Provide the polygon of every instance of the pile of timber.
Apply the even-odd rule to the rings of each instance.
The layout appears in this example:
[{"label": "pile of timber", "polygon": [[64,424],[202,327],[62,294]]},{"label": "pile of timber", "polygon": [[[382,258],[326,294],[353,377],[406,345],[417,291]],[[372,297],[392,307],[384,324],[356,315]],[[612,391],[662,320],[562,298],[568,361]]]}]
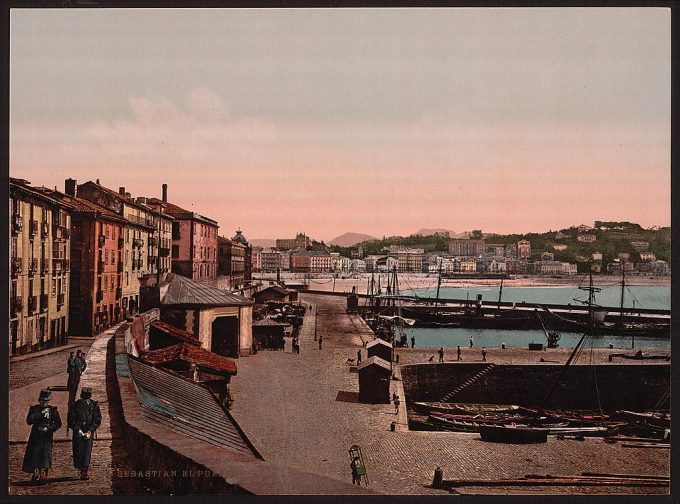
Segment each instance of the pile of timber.
[{"label": "pile of timber", "polygon": [[595,486],[618,487],[668,487],[670,483],[670,476],[645,475],[637,474],[620,474],[584,472],[580,475],[543,475],[529,474],[521,478],[493,479],[442,480],[441,488],[451,490],[461,487],[475,486],[498,487],[529,486],[568,486],[591,487]]}]

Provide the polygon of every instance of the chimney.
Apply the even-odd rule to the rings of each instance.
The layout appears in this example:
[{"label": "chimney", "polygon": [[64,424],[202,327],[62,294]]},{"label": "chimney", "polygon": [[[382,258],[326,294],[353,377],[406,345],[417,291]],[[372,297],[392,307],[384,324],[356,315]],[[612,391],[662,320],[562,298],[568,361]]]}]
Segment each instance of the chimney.
[{"label": "chimney", "polygon": [[119,189],[119,194],[121,195],[125,195],[125,188],[124,186],[120,186]]},{"label": "chimney", "polygon": [[124,195],[128,198],[131,198],[131,194],[130,192],[126,192]]},{"label": "chimney", "polygon": [[168,186],[165,182],[163,185],[162,183],[162,200],[164,203],[167,202],[167,190]]},{"label": "chimney", "polygon": [[77,182],[75,179],[69,178],[65,180],[65,193],[70,196],[75,197],[76,197],[77,191]]},{"label": "chimney", "polygon": [[96,184],[98,185],[102,185],[100,183],[100,181],[97,177],[96,182]]}]

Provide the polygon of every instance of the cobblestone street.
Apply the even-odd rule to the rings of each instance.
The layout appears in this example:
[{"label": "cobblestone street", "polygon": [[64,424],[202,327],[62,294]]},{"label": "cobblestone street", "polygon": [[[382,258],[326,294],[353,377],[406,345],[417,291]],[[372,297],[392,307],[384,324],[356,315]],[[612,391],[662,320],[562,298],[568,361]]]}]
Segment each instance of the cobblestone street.
[{"label": "cobblestone street", "polygon": [[28,356],[17,361],[10,359],[10,366],[9,386],[10,390],[37,382],[56,375],[62,375],[63,381],[62,385],[66,385],[67,375],[66,373],[67,361],[70,351],[76,352],[78,350],[84,352],[88,351],[94,339],[90,341],[79,339],[76,345],[56,352],[43,355],[38,357]]},{"label": "cobblestone street", "polygon": [[[608,444],[596,437],[582,441],[549,439],[548,443],[540,445],[508,445],[482,442],[477,434],[442,432],[391,432],[390,425],[396,418],[392,404],[373,405],[336,400],[339,391],[358,392],[358,378],[346,363],[347,358],[355,358],[358,350],[367,358],[360,341],[369,337],[359,317],[345,315],[345,298],[302,294],[301,301],[314,305],[314,311],[306,315],[301,334],[301,355],[295,355],[289,352],[265,351],[239,361],[239,375],[231,382],[236,400],[232,413],[265,459],[288,464],[346,481],[351,481],[348,450],[353,443],[362,446],[372,490],[390,494],[443,494],[429,487],[435,467],[440,465],[446,479],[521,477],[527,474],[579,474],[584,471],[657,474],[669,474],[669,454],[667,450],[625,448],[618,444]],[[514,489],[514,493],[575,493],[576,488],[531,488]],[[665,492],[663,488],[639,489],[607,487],[608,493]],[[506,493],[504,489],[463,488],[460,493]],[[317,332],[324,335],[322,351],[314,340],[315,314],[318,310]],[[405,361],[414,362],[417,355],[414,351]]]},{"label": "cobblestone street", "polygon": [[[90,341],[79,341],[80,346],[50,353],[39,353],[10,364],[10,387],[9,463],[10,493],[14,495],[108,495],[115,494],[136,495],[149,493],[139,479],[119,477],[119,474],[130,474],[125,461],[125,450],[122,444],[115,411],[110,411],[106,385],[108,368],[107,363],[107,346],[114,327]],[[26,424],[26,416],[29,406],[36,403],[40,390],[49,386],[64,386],[67,380],[66,363],[70,351],[75,351],[79,348],[86,353],[88,367],[81,380],[80,385],[93,387],[93,399],[99,401],[102,412],[102,425],[98,430],[93,446],[89,481],[78,480],[72,461],[71,437],[66,433],[68,392],[59,390],[53,391],[51,404],[58,408],[63,425],[54,435],[52,467],[47,484],[35,486],[30,483],[31,475],[20,471],[31,427]]]}]

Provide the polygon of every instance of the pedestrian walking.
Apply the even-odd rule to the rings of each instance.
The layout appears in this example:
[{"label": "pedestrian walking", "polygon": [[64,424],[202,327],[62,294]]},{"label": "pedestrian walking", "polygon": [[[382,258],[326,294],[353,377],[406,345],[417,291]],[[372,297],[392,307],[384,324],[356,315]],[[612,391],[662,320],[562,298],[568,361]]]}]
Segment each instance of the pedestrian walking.
[{"label": "pedestrian walking", "polygon": [[486,362],[486,357],[487,353],[485,347],[482,347],[482,361]]},{"label": "pedestrian walking", "polygon": [[461,354],[461,350],[460,346],[457,346],[457,361],[462,361]]},{"label": "pedestrian walking", "polygon": [[360,364],[362,359],[362,357],[361,350],[358,350],[357,357],[357,364]]},{"label": "pedestrian walking", "polygon": [[470,348],[473,348],[473,336],[471,335],[469,339],[469,344]]},{"label": "pedestrian walking", "polygon": [[[67,389],[69,393],[67,411],[70,410],[75,401],[82,373],[87,364],[85,363],[83,368],[84,359],[80,360],[80,349],[75,357],[71,351],[67,363],[67,371],[68,375],[67,384]],[[68,431],[68,424],[67,426],[67,433]]]},{"label": "pedestrian walking", "polygon": [[94,435],[102,420],[100,408],[98,402],[91,399],[92,391],[91,387],[83,387],[81,391],[81,398],[74,403],[69,415],[69,424],[73,432],[72,445],[73,462],[74,466],[79,472],[80,479],[85,480],[89,479],[88,469],[90,465]]},{"label": "pedestrian walking", "polygon": [[415,338],[413,335],[411,338],[411,347],[412,349],[415,348]]},{"label": "pedestrian walking", "polygon": [[444,362],[444,352],[443,347],[440,347],[439,351],[438,349],[439,358],[439,362],[442,363]]},{"label": "pedestrian walking", "polygon": [[81,371],[81,375],[84,373],[87,367],[87,363],[85,359],[85,354],[81,350],[77,350],[75,359],[79,366]]},{"label": "pedestrian walking", "polygon": [[398,416],[399,412],[400,401],[398,396],[397,395],[394,399],[395,413],[396,416],[397,414]]},{"label": "pedestrian walking", "polygon": [[318,343],[319,349],[320,350],[322,349],[322,345],[323,337],[322,335],[319,335]]},{"label": "pedestrian walking", "polygon": [[50,390],[46,389],[40,392],[37,405],[30,406],[26,420],[27,424],[32,426],[22,465],[22,471],[33,474],[31,481],[35,483],[46,483],[49,469],[52,465],[52,455],[53,433],[61,427],[62,423],[57,407],[48,404],[52,397]]}]

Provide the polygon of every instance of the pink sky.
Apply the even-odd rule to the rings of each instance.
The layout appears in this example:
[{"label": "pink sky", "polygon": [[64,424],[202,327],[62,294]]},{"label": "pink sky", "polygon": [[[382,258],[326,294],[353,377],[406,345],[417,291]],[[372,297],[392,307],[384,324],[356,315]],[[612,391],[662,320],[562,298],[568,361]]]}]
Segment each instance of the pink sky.
[{"label": "pink sky", "polygon": [[[597,9],[597,21],[589,14],[562,16],[563,30],[558,35],[524,26],[535,12],[505,18],[496,11],[482,12],[477,18],[460,21],[449,9],[450,26],[427,14],[409,20],[376,12],[322,13],[331,24],[323,33],[313,27],[314,11],[287,13],[295,19],[272,19],[265,13],[219,12],[233,29],[229,36],[237,48],[220,58],[232,58],[234,64],[219,72],[211,67],[182,68],[196,64],[183,48],[159,54],[148,37],[177,35],[190,41],[200,39],[207,60],[215,44],[226,44],[217,21],[203,17],[196,30],[180,29],[161,16],[130,20],[131,44],[139,46],[142,57],[125,51],[126,39],[113,19],[88,17],[76,35],[88,50],[77,56],[63,48],[51,49],[50,36],[83,19],[60,19],[48,34],[40,27],[64,13],[12,13],[13,43],[10,173],[39,185],[63,187],[63,179],[94,180],[114,189],[123,186],[135,196],[160,196],[162,182],[169,183],[170,201],[219,221],[223,235],[231,236],[239,226],[248,238],[292,237],[299,230],[324,241],[348,231],[381,235],[407,235],[423,227],[510,233],[548,230],[601,220],[630,220],[646,226],[670,224],[670,150],[669,19],[664,10],[646,10],[643,16]],[[352,16],[370,20],[374,27],[409,26],[402,36],[422,50],[405,55],[406,46],[383,47],[390,37],[375,29],[360,32],[365,44],[353,52],[349,42],[333,31],[333,21],[344,31]],[[474,36],[460,52],[440,47],[455,30],[473,22],[485,30],[503,30],[508,53],[498,57],[499,45]],[[260,15],[265,23],[279,23],[276,40],[297,73],[276,65],[281,55],[263,61],[255,54],[267,45],[262,41],[240,47],[236,42],[268,37],[269,30],[255,30]],[[263,88],[262,74],[271,71],[273,82]],[[584,44],[584,30],[598,35]],[[309,53],[316,42],[327,52]],[[157,65],[158,72],[145,73],[149,64]],[[497,59],[483,64],[485,52]],[[97,72],[113,74],[106,81]]]}]

